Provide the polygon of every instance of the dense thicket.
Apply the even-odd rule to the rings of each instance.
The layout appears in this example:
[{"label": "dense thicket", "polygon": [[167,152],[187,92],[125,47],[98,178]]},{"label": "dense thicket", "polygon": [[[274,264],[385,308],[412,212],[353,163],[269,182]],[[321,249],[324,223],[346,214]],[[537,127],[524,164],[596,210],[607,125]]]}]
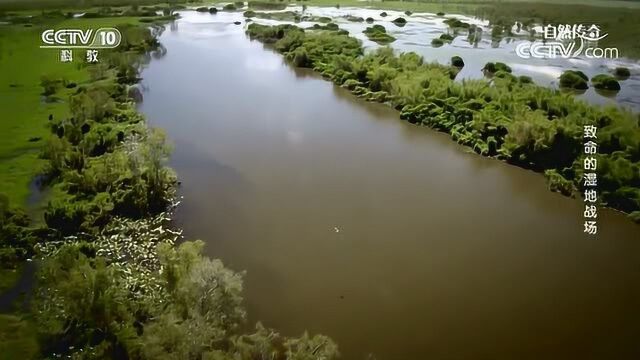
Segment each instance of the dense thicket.
[{"label": "dense thicket", "polygon": [[500,63],[488,63],[485,70],[492,79],[453,81],[458,69],[448,66],[424,63],[422,58],[413,52],[395,55],[390,48],[384,47],[365,55],[359,41],[346,35],[333,32],[308,32],[290,25],[270,26],[251,24],[246,31],[251,38],[270,43],[296,65],[312,68],[361,97],[372,101],[385,102],[399,110],[401,119],[447,132],[457,141],[472,148],[479,154],[496,157],[514,164],[547,173],[552,190],[562,188],[564,194],[574,194],[582,191],[583,159],[583,125],[594,125],[598,127],[598,187],[602,204],[640,217],[640,115],[615,106],[602,107],[588,104],[568,94],[533,84],[530,78],[513,76],[507,65]]},{"label": "dense thicket", "polygon": [[[29,217],[0,198],[0,257],[3,267],[15,267],[27,258],[38,258],[39,266],[29,319],[34,322],[39,346],[39,356],[44,358],[103,359],[333,359],[338,356],[337,346],[327,337],[304,334],[299,338],[287,338],[258,324],[254,333],[244,333],[245,311],[242,306],[242,275],[225,268],[221,262],[201,256],[203,242],[184,242],[176,248],[181,232],[171,227],[167,212],[172,208],[177,178],[165,164],[169,151],[162,132],[147,127],[142,116],[135,109],[135,86],[141,61],[148,52],[156,50],[159,45],[149,28],[128,25],[119,27],[124,39],[118,50],[102,52],[102,63],[88,66],[90,80],[67,88],[75,89],[68,98],[69,116],[58,119],[49,116],[50,135],[41,155],[47,162],[43,178],[52,189],[52,196],[44,215],[46,226],[31,229]],[[73,82],[44,76],[42,81],[44,97],[58,96],[62,87]]]}]

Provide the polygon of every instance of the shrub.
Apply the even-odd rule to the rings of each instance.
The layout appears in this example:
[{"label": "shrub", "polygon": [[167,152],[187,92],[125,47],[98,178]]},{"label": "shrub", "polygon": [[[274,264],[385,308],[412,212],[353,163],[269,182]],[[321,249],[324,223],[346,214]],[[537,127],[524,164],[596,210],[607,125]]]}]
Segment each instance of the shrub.
[{"label": "shrub", "polygon": [[237,6],[236,5],[231,3],[232,4],[228,4],[224,5],[222,10],[225,11],[233,11],[237,10]]},{"label": "shrub", "polygon": [[625,67],[616,67],[614,70],[614,74],[617,78],[621,79],[625,79],[629,78],[631,74],[629,69]]},{"label": "shrub", "polygon": [[445,21],[443,22],[452,28],[463,28],[467,29],[470,28],[470,24],[464,22],[458,19],[454,18],[451,18],[444,20]]},{"label": "shrub", "polygon": [[459,56],[454,56],[451,58],[451,62],[452,66],[459,68],[461,68],[465,66],[463,59]]},{"label": "shrub", "polygon": [[385,12],[381,12],[379,15],[382,17],[386,17],[388,14]]},{"label": "shrub", "polygon": [[282,10],[286,9],[287,4],[273,2],[255,1],[249,1],[248,3],[248,7],[253,9],[264,10]]},{"label": "shrub", "polygon": [[583,90],[588,88],[587,82],[588,78],[583,72],[579,71],[572,70],[564,71],[560,77],[560,84],[559,82],[561,88],[566,88]]},{"label": "shrub", "polygon": [[549,190],[554,192],[558,192],[566,196],[571,196],[575,190],[575,187],[572,181],[565,179],[555,168],[550,170],[546,170],[544,173],[548,183]]},{"label": "shrub", "polygon": [[442,33],[439,38],[442,40],[446,42],[450,42],[453,41],[454,37],[454,36],[451,35],[446,33]]},{"label": "shrub", "polygon": [[601,74],[594,76],[591,80],[591,82],[596,89],[618,91],[621,89],[619,82],[613,77],[609,75],[605,74]]},{"label": "shrub", "polygon": [[533,79],[529,76],[525,76],[523,75],[518,77],[518,81],[522,84],[531,84],[533,83]]},{"label": "shrub", "polygon": [[433,47],[440,47],[444,45],[444,41],[442,39],[438,38],[433,38],[435,39],[432,39],[431,43]]},{"label": "shrub", "polygon": [[360,17],[352,16],[353,15],[348,15],[345,17],[348,21],[355,22],[364,22],[364,18]]},{"label": "shrub", "polygon": [[370,40],[380,44],[387,44],[395,41],[395,37],[391,36],[386,33],[386,29],[381,25],[377,24],[370,27],[368,27],[363,31],[367,36]]},{"label": "shrub", "polygon": [[407,23],[406,19],[402,18],[403,17],[398,17],[392,21],[395,25],[399,26],[403,26]]},{"label": "shrub", "polygon": [[295,66],[302,67],[311,67],[312,64],[308,54],[305,48],[303,47],[298,47],[298,48],[294,50],[292,59]]},{"label": "shrub", "polygon": [[501,62],[488,62],[484,67],[482,70],[490,74],[494,74],[498,71],[503,71],[508,73],[512,73],[512,69],[507,65]]}]

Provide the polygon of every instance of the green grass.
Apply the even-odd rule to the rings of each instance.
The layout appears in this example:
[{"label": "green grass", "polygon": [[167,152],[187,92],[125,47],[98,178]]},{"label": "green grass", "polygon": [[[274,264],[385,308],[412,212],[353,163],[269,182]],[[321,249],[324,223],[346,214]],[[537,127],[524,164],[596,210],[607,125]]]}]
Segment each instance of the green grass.
[{"label": "green grass", "polygon": [[0,294],[13,287],[16,283],[20,277],[21,273],[21,268],[15,269],[6,269],[0,267]]},{"label": "green grass", "polygon": [[0,360],[33,359],[38,352],[38,346],[36,338],[36,331],[31,323],[18,315],[0,314]]},{"label": "green grass", "polygon": [[71,90],[61,88],[55,95],[61,102],[47,103],[42,100],[41,76],[46,75],[78,83],[88,80],[88,74],[82,67],[85,53],[80,49],[74,51],[74,63],[61,63],[59,50],[51,49],[40,49],[40,35],[43,29],[72,27],[79,28],[90,28],[107,27],[127,23],[138,23],[139,18],[127,17],[112,17],[91,19],[68,19],[57,22],[49,22],[28,27],[18,25],[0,26],[0,73],[0,107],[3,111],[0,127],[0,193],[5,193],[13,206],[23,206],[28,197],[30,180],[41,170],[45,162],[39,159],[40,150],[45,143],[49,132],[46,127],[50,113],[56,118],[67,116],[68,106],[65,102]]},{"label": "green grass", "polygon": [[87,76],[73,64],[64,64],[59,61],[59,53],[53,50],[40,49],[39,27],[28,28],[17,26],[0,27],[0,66],[3,70],[0,76],[0,106],[3,110],[3,119],[0,125],[0,192],[5,193],[13,204],[20,205],[24,203],[29,193],[29,184],[32,178],[41,168],[44,162],[38,159],[40,149],[48,133],[46,126],[49,113],[58,117],[66,115],[67,107],[64,103],[44,103],[41,99],[40,77],[44,74],[50,74],[57,77],[63,77],[73,81],[81,81]]},{"label": "green grass", "polygon": [[[60,63],[58,51],[39,49],[40,33],[45,26],[36,24],[32,27],[12,26],[0,26],[0,66],[3,70],[0,74],[0,105],[3,110],[3,119],[0,124],[0,192],[5,193],[13,205],[23,205],[28,196],[30,181],[44,163],[38,159],[38,154],[47,134],[46,126],[48,115],[52,113],[56,117],[65,116],[68,108],[64,103],[42,103],[41,98],[40,76],[47,74],[79,83],[87,79],[87,74],[77,65]],[[609,35],[602,45],[619,47],[623,56],[640,57],[639,28],[635,26],[634,19],[640,16],[640,1],[596,0],[569,0],[560,5],[549,0],[539,0],[535,3],[522,0],[438,0],[414,2],[406,1],[308,0],[304,4],[322,6],[351,6],[413,11],[475,14],[484,16],[494,21],[502,19],[509,21],[516,19],[536,18],[557,23],[598,22]],[[63,6],[69,7],[78,6],[81,2],[74,0],[0,0],[0,9],[19,4],[24,8],[53,8]],[[60,21],[56,26],[93,27],[110,26],[121,23],[138,23],[138,18],[97,18],[93,19],[69,19]],[[86,6],[104,4],[149,4],[158,2],[143,0],[89,0],[83,2]],[[68,90],[63,90],[57,96],[64,101]],[[76,60],[82,61],[83,55],[80,51],[75,51]],[[303,2],[289,1],[291,5]],[[38,12],[30,9],[29,13],[38,14]]]}]

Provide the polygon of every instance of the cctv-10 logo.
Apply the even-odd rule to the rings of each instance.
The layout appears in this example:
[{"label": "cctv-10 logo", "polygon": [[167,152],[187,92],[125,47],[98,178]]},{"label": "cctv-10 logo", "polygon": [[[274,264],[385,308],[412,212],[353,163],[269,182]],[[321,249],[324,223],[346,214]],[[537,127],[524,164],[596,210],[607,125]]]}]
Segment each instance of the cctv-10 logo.
[{"label": "cctv-10 logo", "polygon": [[41,37],[42,43],[41,48],[114,48],[120,45],[122,38],[121,34],[117,28],[99,28],[98,30],[88,29],[59,29],[61,30],[48,29],[42,32]]}]

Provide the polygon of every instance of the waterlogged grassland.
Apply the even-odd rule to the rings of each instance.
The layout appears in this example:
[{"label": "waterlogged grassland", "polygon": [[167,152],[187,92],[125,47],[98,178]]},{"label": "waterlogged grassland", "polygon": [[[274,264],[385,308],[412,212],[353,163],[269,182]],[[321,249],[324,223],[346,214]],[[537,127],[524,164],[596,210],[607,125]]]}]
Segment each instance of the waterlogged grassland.
[{"label": "waterlogged grassland", "polygon": [[[342,5],[357,6],[370,6],[380,8],[400,10],[406,8],[413,8],[419,11],[422,7],[435,6],[446,6],[449,4],[459,4],[478,5],[497,4],[501,5],[508,3],[520,4],[524,3],[555,4],[559,2],[555,0],[448,0],[444,1],[440,0],[399,1],[375,0],[366,0],[362,1],[354,0],[342,0],[338,1],[328,0],[308,0],[307,3],[315,5],[320,5],[333,6],[337,3]],[[636,1],[612,0],[567,0],[562,2],[563,4],[576,5],[585,5],[603,7],[640,8],[640,2]]]},{"label": "waterlogged grassland", "polygon": [[[0,75],[0,107],[3,113],[0,128],[1,139],[0,144],[0,192],[8,196],[11,203],[19,205],[24,203],[29,193],[29,182],[41,170],[43,163],[39,158],[39,152],[48,133],[46,126],[49,113],[58,118],[68,113],[65,104],[57,102],[47,103],[43,101],[41,94],[43,90],[40,84],[42,74],[47,74],[76,81],[84,81],[88,76],[73,64],[62,64],[59,60],[59,54],[53,51],[40,49],[40,35],[37,29],[18,26],[0,26],[0,66],[3,70]],[[66,98],[67,91],[59,95],[61,99]]]},{"label": "waterlogged grassland", "polygon": [[598,186],[602,204],[628,213],[637,221],[640,217],[640,116],[615,106],[601,107],[590,105],[568,94],[535,85],[529,77],[516,77],[507,66],[497,63],[487,67],[494,70],[492,80],[453,81],[458,69],[450,66],[424,63],[422,58],[414,53],[395,54],[390,48],[381,48],[365,56],[359,40],[333,32],[308,32],[291,25],[269,26],[250,24],[247,31],[251,38],[270,43],[296,66],[312,68],[366,100],[386,103],[400,111],[400,118],[415,124],[429,126],[450,134],[454,140],[470,147],[479,154],[495,157],[517,165],[545,173],[551,189],[567,195],[580,195],[583,190],[583,126],[597,125],[599,150],[598,161]]},{"label": "waterlogged grassland", "polygon": [[30,322],[23,319],[19,316],[6,314],[0,314],[0,360],[29,359],[33,359],[38,351],[38,345],[34,336],[36,330]]},{"label": "waterlogged grassland", "polygon": [[515,21],[551,24],[582,24],[588,27],[592,24],[597,24],[601,29],[603,34],[609,34],[597,44],[600,48],[612,47],[619,49],[619,57],[640,58],[640,29],[637,25],[637,20],[640,16],[640,2],[629,2],[629,5],[634,4],[634,6],[624,7],[609,6],[605,7],[585,5],[591,3],[587,2],[580,4],[568,4],[563,2],[555,4],[519,3],[505,3],[498,6],[484,6],[477,9],[474,14],[487,19],[493,24],[511,24]]},{"label": "waterlogged grassland", "polygon": [[[242,305],[242,275],[225,268],[221,261],[202,257],[203,242],[187,242],[174,246],[182,231],[169,227],[170,215],[177,184],[175,174],[165,164],[169,151],[162,131],[148,128],[135,106],[135,86],[139,79],[139,69],[146,56],[160,47],[152,29],[134,19],[117,17],[108,19],[67,19],[54,25],[68,27],[95,27],[115,24],[123,35],[121,46],[116,50],[101,52],[101,63],[91,65],[69,64],[75,71],[46,73],[40,89],[32,92],[44,92],[47,99],[65,98],[58,115],[46,120],[40,152],[43,173],[48,185],[55,190],[44,212],[45,223],[34,227],[21,209],[7,206],[6,198],[0,198],[0,265],[5,269],[16,269],[33,257],[40,259],[28,314],[0,315],[0,354],[12,358],[52,358],[56,357],[75,358],[151,359],[166,358],[266,358],[335,359],[338,353],[336,345],[326,336],[304,334],[298,338],[287,338],[257,323],[255,332],[244,333],[246,313]],[[15,281],[14,273],[6,273],[6,285]]]},{"label": "waterlogged grassland", "polygon": [[106,18],[87,19],[35,18],[27,28],[23,24],[9,25],[0,25],[0,66],[3,70],[0,74],[0,106],[3,110],[0,127],[0,192],[8,197],[10,203],[19,206],[24,204],[29,195],[29,186],[34,176],[40,172],[44,163],[39,155],[48,133],[46,128],[50,114],[56,119],[68,116],[68,96],[78,89],[60,86],[55,95],[47,99],[42,95],[43,91],[41,84],[43,76],[55,79],[61,79],[68,83],[82,84],[89,80],[89,74],[83,66],[85,59],[82,50],[75,50],[73,63],[61,63],[59,50],[38,48],[41,44],[40,35],[45,28],[88,28],[109,27],[124,24],[139,24],[140,18],[136,17],[104,17]]}]

